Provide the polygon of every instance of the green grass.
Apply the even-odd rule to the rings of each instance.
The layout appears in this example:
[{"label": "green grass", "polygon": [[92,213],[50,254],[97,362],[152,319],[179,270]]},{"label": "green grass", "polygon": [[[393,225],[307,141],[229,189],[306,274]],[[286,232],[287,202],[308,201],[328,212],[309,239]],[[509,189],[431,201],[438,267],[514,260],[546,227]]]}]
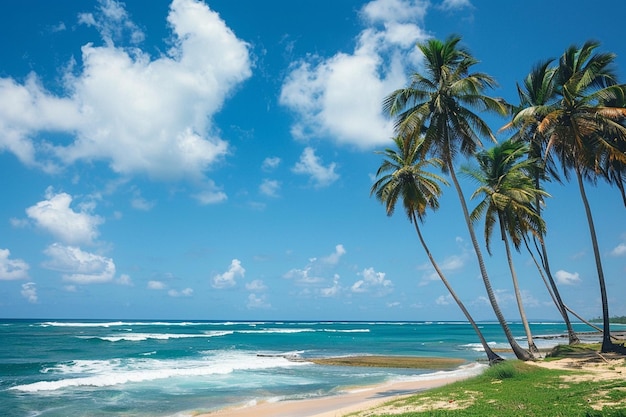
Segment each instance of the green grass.
[{"label": "green grass", "polygon": [[[576,371],[551,370],[535,366],[518,361],[510,360],[489,368],[482,375],[392,402],[393,407],[400,411],[414,409],[426,406],[428,410],[421,412],[409,411],[398,414],[376,414],[376,409],[365,412],[350,414],[350,416],[386,417],[453,416],[544,417],[626,417],[626,380],[572,382],[562,379],[562,375],[576,375]],[[606,404],[602,410],[593,410],[591,404]],[[446,405],[459,407],[457,409],[445,409]]]}]

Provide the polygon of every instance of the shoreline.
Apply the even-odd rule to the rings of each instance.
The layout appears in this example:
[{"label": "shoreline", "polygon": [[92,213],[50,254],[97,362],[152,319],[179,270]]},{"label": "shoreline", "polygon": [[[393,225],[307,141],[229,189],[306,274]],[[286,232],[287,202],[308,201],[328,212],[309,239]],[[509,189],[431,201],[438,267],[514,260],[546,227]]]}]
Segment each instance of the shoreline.
[{"label": "shoreline", "polygon": [[206,413],[193,414],[194,417],[292,417],[296,415],[300,417],[339,417],[353,412],[360,411],[375,407],[392,400],[411,395],[471,377],[472,376],[463,376],[442,378],[430,380],[403,382],[389,382],[378,385],[352,389],[335,395],[309,399],[280,401],[276,402],[261,402],[257,404],[228,408]]},{"label": "shoreline", "polygon": [[190,415],[196,417],[290,417],[296,416],[301,417],[339,417],[358,411],[363,411],[393,400],[425,391],[478,375],[483,371],[485,366],[477,362],[469,362],[452,370],[442,371],[424,374],[422,379],[404,381],[400,380],[393,380],[374,385],[362,386],[354,385],[347,388],[340,388],[335,395],[327,395],[315,398],[278,401],[261,401],[251,404],[242,404],[207,412],[195,412]]}]

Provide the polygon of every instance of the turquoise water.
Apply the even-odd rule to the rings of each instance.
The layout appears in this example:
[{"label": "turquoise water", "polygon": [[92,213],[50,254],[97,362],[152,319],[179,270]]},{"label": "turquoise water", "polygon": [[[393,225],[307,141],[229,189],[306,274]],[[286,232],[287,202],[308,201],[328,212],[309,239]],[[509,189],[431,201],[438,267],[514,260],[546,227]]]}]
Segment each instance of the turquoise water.
[{"label": "turquoise water", "polygon": [[[197,411],[209,411],[233,405],[252,403],[262,400],[279,401],[337,394],[346,386],[365,385],[393,379],[425,379],[433,376],[431,371],[317,366],[297,359],[317,357],[357,355],[400,355],[466,358],[467,366],[445,372],[461,374],[479,373],[485,365],[477,362],[485,357],[470,325],[462,322],[418,322],[396,323],[358,322],[195,322],[0,320],[0,416],[75,416],[188,416]],[[507,347],[506,340],[497,323],[480,323],[484,336],[495,347]],[[532,323],[533,335],[562,335],[565,330],[563,323]],[[549,346],[567,340],[549,337],[536,339],[537,345]],[[512,329],[524,344],[522,325],[513,322]],[[589,331],[588,327],[577,325],[576,330]]]}]

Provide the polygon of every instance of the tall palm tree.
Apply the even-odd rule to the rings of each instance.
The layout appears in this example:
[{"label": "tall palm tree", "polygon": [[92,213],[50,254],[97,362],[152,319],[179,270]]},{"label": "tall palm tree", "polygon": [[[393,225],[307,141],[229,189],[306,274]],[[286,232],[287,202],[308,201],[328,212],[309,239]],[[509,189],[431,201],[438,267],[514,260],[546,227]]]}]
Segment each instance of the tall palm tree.
[{"label": "tall palm tree", "polygon": [[472,221],[477,221],[484,217],[485,222],[484,231],[487,250],[491,255],[490,242],[494,227],[498,222],[501,238],[505,247],[507,258],[520,315],[526,334],[530,352],[534,354],[539,352],[534,342],[523,304],[516,271],[514,267],[509,241],[513,243],[515,249],[519,251],[525,235],[531,233],[540,238],[544,234],[545,222],[533,207],[533,203],[537,198],[541,199],[549,194],[534,186],[533,172],[536,171],[537,159],[527,159],[528,146],[522,142],[509,140],[476,154],[478,168],[463,167],[462,171],[478,183],[479,187],[470,198],[483,197],[471,214]]},{"label": "tall palm tree", "polygon": [[422,235],[419,223],[423,222],[428,208],[435,210],[439,207],[438,198],[441,194],[440,182],[445,183],[443,179],[432,173],[424,170],[428,167],[440,166],[441,161],[434,159],[428,159],[422,158],[422,141],[418,139],[394,137],[395,149],[388,148],[383,152],[376,152],[384,155],[384,159],[377,171],[378,180],[372,185],[370,195],[374,194],[378,200],[384,204],[388,216],[393,215],[398,200],[402,200],[405,211],[410,221],[414,226],[419,239],[433,267],[443,283],[477,334],[491,365],[504,360],[491,349],[474,320],[452,287],[433,257]]},{"label": "tall palm tree", "polygon": [[[557,101],[557,97],[554,79],[557,70],[551,66],[553,60],[546,60],[536,65],[524,80],[522,87],[518,84],[517,88],[520,104],[512,110],[512,121],[505,125],[501,130],[510,129],[517,129],[512,138],[528,143],[529,147],[528,158],[533,159],[539,159],[543,158],[547,141],[545,137],[538,132],[538,127],[543,117],[550,112]],[[570,344],[575,344],[581,342],[574,331],[566,308],[551,271],[545,239],[542,235],[539,239],[535,238],[534,243],[549,283],[548,290],[554,301],[556,306],[562,317],[566,326]],[[546,181],[552,179],[560,180],[552,155],[547,155],[543,163],[535,169],[533,174],[536,188],[540,188],[541,181]],[[538,195],[534,203],[535,209],[540,216],[542,208],[541,199]],[[534,255],[528,245],[528,250],[534,260]]]},{"label": "tall palm tree", "polygon": [[417,45],[424,56],[424,74],[412,73],[410,83],[407,87],[394,91],[384,99],[383,108],[385,112],[396,119],[395,127],[400,136],[423,135],[424,145],[424,152],[438,156],[443,161],[442,170],[449,174],[459,198],[464,217],[477,258],[484,285],[493,310],[516,356],[520,359],[526,360],[531,359],[530,353],[519,346],[512,333],[496,299],[470,217],[466,202],[455,172],[454,161],[459,152],[465,155],[472,155],[478,146],[482,146],[480,137],[487,137],[495,142],[495,138],[485,121],[478,116],[475,111],[488,111],[504,115],[507,111],[507,106],[503,101],[492,98],[484,94],[485,89],[495,86],[495,80],[485,73],[475,72],[471,73],[470,69],[478,62],[468,51],[458,45],[461,40],[459,36],[452,36],[443,42],[434,38]]},{"label": "tall palm tree", "polygon": [[626,136],[626,127],[621,123],[626,116],[626,108],[604,105],[623,94],[624,86],[617,83],[616,77],[611,67],[615,59],[615,55],[611,53],[594,53],[599,43],[590,40],[581,47],[570,46],[560,58],[555,79],[559,100],[557,106],[544,116],[537,130],[547,138],[546,153],[553,153],[559,160],[566,178],[573,172],[576,178],[587,219],[595,260],[601,295],[603,318],[603,332],[602,353],[621,349],[611,341],[610,333],[608,300],[602,263],[592,213],[585,189],[585,179],[594,182],[601,171],[602,161],[611,160],[626,162],[626,155],[612,142],[616,137],[618,141],[623,141]]}]

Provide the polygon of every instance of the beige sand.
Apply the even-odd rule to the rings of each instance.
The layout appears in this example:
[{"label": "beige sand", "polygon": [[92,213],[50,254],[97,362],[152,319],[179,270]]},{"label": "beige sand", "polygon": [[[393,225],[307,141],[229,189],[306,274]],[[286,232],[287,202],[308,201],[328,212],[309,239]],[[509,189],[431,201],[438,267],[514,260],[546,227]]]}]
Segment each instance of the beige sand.
[{"label": "beige sand", "polygon": [[441,386],[465,378],[463,377],[450,377],[423,381],[397,382],[361,388],[334,396],[325,397],[316,399],[265,403],[238,408],[227,409],[198,416],[201,417],[296,417],[338,417],[377,406],[389,401],[421,391]]}]

